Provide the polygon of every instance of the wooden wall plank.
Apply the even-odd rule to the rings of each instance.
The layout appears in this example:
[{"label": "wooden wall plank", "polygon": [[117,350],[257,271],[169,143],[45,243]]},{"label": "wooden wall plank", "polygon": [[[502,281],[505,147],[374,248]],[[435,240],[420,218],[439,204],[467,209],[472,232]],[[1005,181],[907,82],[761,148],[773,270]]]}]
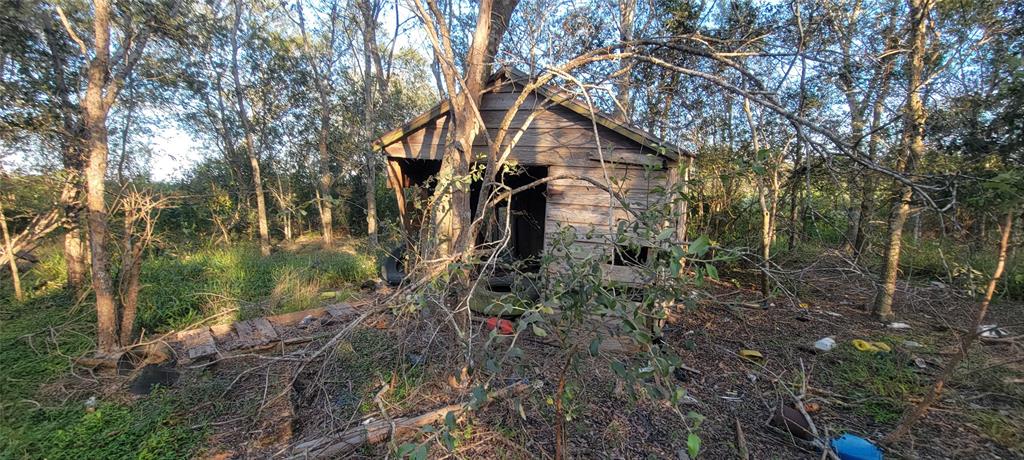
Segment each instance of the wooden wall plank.
[{"label": "wooden wall plank", "polygon": [[[546,189],[546,193],[549,203],[600,206],[606,205],[610,202],[617,207],[621,207],[621,203],[615,198],[611,198],[607,192],[591,185],[578,185],[562,183],[550,183]],[[620,194],[633,209],[646,209],[651,205],[659,203],[662,197],[645,189],[636,188],[627,190]]]}]

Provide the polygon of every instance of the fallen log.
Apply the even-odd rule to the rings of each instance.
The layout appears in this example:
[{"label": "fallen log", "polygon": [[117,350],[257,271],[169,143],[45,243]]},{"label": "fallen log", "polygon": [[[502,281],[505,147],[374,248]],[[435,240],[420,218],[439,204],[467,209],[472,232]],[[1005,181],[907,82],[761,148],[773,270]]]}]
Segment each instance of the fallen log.
[{"label": "fallen log", "polygon": [[[295,459],[316,458],[337,458],[345,456],[367,444],[377,444],[385,441],[392,437],[397,440],[416,433],[422,427],[443,421],[448,413],[453,413],[457,419],[469,410],[469,402],[463,402],[442,407],[417,416],[399,418],[391,420],[376,420],[345,431],[335,436],[323,437],[300,443],[293,447],[289,458]],[[492,402],[516,396],[534,388],[539,388],[541,381],[531,384],[523,380],[489,394],[481,409]]]}]

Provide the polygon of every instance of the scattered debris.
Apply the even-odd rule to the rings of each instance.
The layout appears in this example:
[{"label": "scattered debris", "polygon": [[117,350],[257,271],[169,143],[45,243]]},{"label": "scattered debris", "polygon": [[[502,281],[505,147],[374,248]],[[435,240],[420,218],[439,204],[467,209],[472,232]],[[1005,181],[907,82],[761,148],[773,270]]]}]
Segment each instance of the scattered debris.
[{"label": "scattered debris", "polygon": [[741,460],[749,460],[750,456],[745,437],[740,421],[738,417],[734,417],[735,431],[738,458]]},{"label": "scattered debris", "polygon": [[826,337],[819,340],[814,343],[814,349],[818,351],[825,352],[831,351],[836,347],[837,343],[833,337]]},{"label": "scattered debris", "polygon": [[422,354],[410,352],[411,353],[407,353],[407,358],[409,362],[412,366],[418,366],[423,365],[426,361],[426,357]]},{"label": "scattered debris", "polygon": [[510,335],[514,334],[515,328],[513,323],[509,320],[496,317],[486,319],[485,326],[486,331],[497,330],[499,335]]},{"label": "scattered debris", "polygon": [[813,436],[810,426],[800,411],[791,407],[784,405],[780,405],[773,415],[769,422],[769,425],[791,434],[801,439],[808,440],[812,440]]},{"label": "scattered debris", "polygon": [[850,342],[858,351],[874,353],[883,352],[890,352],[891,348],[888,344],[878,341],[871,342],[860,339],[855,339]]},{"label": "scattered debris", "polygon": [[869,441],[860,437],[850,434],[846,434],[830,440],[830,446],[839,458],[841,460],[882,460],[883,456],[881,450]]},{"label": "scattered debris", "polygon": [[310,326],[315,320],[315,318],[311,315],[307,315],[298,323],[298,327],[301,328],[306,328]]},{"label": "scattered debris", "polygon": [[981,337],[986,338],[1000,338],[1005,337],[1010,334],[1005,330],[1000,328],[995,324],[989,324],[987,325],[979,325],[977,331]]},{"label": "scattered debris", "polygon": [[906,340],[902,342],[902,344],[905,348],[911,348],[911,349],[924,347],[921,343],[914,341],[908,340]]},{"label": "scattered debris", "polygon": [[89,397],[84,404],[87,412],[91,413],[95,411],[98,405],[98,400],[95,395]]},{"label": "scattered debris", "polygon": [[765,358],[762,353],[756,350],[748,349],[742,349],[737,353],[741,358],[752,362],[757,363],[764,362]]},{"label": "scattered debris", "polygon": [[910,329],[911,327],[908,323],[902,322],[892,322],[887,325],[887,327],[891,329],[902,330]]},{"label": "scattered debris", "polygon": [[913,359],[913,361],[916,367],[923,369],[927,368],[927,362],[922,358],[918,357]]},{"label": "scattered debris", "polygon": [[[398,440],[418,432],[421,427],[439,422],[451,416],[459,420],[472,403],[467,402],[448,405],[418,416],[396,418],[391,420],[381,420],[365,421],[358,426],[336,435],[322,437],[301,443],[293,447],[290,458],[335,458],[344,457],[366,444],[377,444],[393,438]],[[531,389],[539,388],[540,381],[533,383],[521,381],[488,394],[485,400],[478,403],[478,410],[489,403],[517,396]]]},{"label": "scattered debris", "polygon": [[813,402],[805,402],[804,405],[804,410],[809,414],[813,414],[821,411],[821,407],[819,403]]}]

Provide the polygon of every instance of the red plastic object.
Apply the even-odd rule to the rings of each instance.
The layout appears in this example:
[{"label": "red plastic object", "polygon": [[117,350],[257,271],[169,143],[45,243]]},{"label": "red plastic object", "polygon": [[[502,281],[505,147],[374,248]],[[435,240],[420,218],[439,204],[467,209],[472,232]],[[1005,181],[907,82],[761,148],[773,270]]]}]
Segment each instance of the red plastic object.
[{"label": "red plastic object", "polygon": [[497,329],[499,334],[506,335],[512,335],[514,332],[514,326],[512,322],[508,320],[495,317],[492,317],[487,319],[485,326],[488,331]]}]

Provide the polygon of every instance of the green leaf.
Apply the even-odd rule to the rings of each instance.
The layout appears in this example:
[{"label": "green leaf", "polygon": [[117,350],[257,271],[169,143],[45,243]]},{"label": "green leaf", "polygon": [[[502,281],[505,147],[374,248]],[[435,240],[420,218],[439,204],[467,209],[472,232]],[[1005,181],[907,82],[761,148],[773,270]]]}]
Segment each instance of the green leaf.
[{"label": "green leaf", "polygon": [[701,444],[701,439],[695,433],[689,433],[687,440],[687,448],[690,458],[696,458],[700,450]]},{"label": "green leaf", "polygon": [[533,333],[539,337],[545,337],[547,336],[547,332],[543,329],[536,325],[532,326]]},{"label": "green leaf", "polygon": [[445,425],[449,430],[453,430],[457,428],[455,415],[455,411],[448,411],[445,416]]},{"label": "green leaf", "polygon": [[707,273],[708,277],[709,277],[714,280],[719,280],[719,276],[717,270],[714,265],[708,263],[706,264],[705,265],[705,269]]},{"label": "green leaf", "polygon": [[687,252],[690,254],[694,254],[702,258],[707,252],[710,246],[710,241],[707,235],[702,235],[688,245]]},{"label": "green leaf", "polygon": [[618,361],[613,361],[611,365],[613,371],[620,377],[625,378],[626,376],[626,370],[624,364]]},{"label": "green leaf", "polygon": [[455,440],[448,431],[441,433],[441,439],[442,443],[448,451],[453,451],[455,448]]},{"label": "green leaf", "polygon": [[422,444],[417,446],[410,456],[411,460],[426,460],[427,458],[428,448],[426,444]]},{"label": "green leaf", "polygon": [[410,456],[412,452],[417,448],[417,444],[413,443],[404,443],[399,446],[396,453],[399,458],[403,458],[407,456]]},{"label": "green leaf", "polygon": [[659,234],[657,238],[658,241],[663,241],[667,240],[675,233],[675,229],[670,227],[662,230]]},{"label": "green leaf", "polygon": [[590,342],[589,349],[590,355],[594,357],[598,356],[599,352],[599,348],[601,343],[601,338],[595,338]]}]

